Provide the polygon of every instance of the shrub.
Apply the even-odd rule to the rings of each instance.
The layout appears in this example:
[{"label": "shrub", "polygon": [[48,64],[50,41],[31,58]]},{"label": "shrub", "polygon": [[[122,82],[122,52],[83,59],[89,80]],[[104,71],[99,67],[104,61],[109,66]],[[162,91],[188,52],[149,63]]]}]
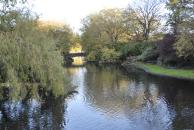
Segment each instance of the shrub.
[{"label": "shrub", "polygon": [[104,47],[101,51],[101,56],[100,60],[103,62],[115,62],[118,58],[119,60],[120,53],[115,51],[114,49],[110,49],[105,47],[105,49]]},{"label": "shrub", "polygon": [[95,51],[93,51],[89,52],[90,53],[86,56],[86,60],[89,61],[96,61],[97,59],[96,55],[97,55]]},{"label": "shrub", "polygon": [[178,37],[178,41],[174,44],[174,48],[176,49],[177,55],[180,57],[189,58],[191,58],[189,57],[194,58],[194,35],[187,33],[183,33]]},{"label": "shrub", "polygon": [[121,55],[124,56],[130,56],[128,55],[133,56],[138,56],[142,54],[146,49],[147,48],[154,45],[153,44],[152,42],[139,42],[137,43],[130,43],[126,45],[123,46],[120,51],[121,51]]},{"label": "shrub", "polygon": [[149,62],[153,62],[157,61],[157,59],[159,55],[157,49],[156,51],[156,46],[150,46],[149,48],[148,46],[140,56],[138,56],[138,60],[140,61]]}]

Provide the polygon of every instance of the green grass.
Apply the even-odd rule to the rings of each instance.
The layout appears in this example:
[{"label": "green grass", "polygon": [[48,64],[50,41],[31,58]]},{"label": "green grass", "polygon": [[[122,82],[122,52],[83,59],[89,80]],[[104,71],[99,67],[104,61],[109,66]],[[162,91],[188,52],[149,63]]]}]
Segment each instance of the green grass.
[{"label": "green grass", "polygon": [[194,81],[194,70],[184,69],[171,69],[163,67],[157,65],[149,64],[141,63],[137,63],[137,66],[143,69],[149,73],[160,75],[168,76],[173,77],[187,79],[193,79]]}]

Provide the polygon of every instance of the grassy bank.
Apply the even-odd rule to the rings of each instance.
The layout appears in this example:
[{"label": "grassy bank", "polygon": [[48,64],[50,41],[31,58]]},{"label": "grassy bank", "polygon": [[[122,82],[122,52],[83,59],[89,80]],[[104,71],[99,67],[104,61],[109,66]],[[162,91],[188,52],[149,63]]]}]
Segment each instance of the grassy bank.
[{"label": "grassy bank", "polygon": [[153,74],[164,76],[175,77],[173,78],[187,79],[194,80],[194,70],[184,69],[173,69],[162,67],[157,65],[142,63],[135,63],[138,68],[142,69],[147,72]]}]

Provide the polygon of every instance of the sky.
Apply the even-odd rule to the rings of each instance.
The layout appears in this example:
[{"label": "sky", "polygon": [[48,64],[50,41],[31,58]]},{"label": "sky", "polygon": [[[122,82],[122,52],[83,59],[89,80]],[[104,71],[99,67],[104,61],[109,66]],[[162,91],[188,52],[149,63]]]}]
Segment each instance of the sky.
[{"label": "sky", "polygon": [[79,28],[81,27],[81,20],[88,15],[99,11],[102,9],[107,8],[123,8],[127,7],[128,4],[132,2],[132,0],[35,0],[33,3],[33,10],[40,15],[40,20],[60,22],[68,24],[72,27],[74,31],[79,32]]}]

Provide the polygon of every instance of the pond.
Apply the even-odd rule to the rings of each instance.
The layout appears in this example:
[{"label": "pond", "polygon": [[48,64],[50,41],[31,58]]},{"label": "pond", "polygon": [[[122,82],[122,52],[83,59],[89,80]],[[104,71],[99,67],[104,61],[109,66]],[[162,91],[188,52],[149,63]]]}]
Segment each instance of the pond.
[{"label": "pond", "polygon": [[153,76],[147,74],[139,71],[135,72],[134,71],[127,73],[122,67],[106,65],[108,66],[85,65],[84,67],[72,67],[64,68],[70,77],[72,85],[77,86],[78,93],[74,94],[66,99],[60,98],[52,99],[54,98],[49,98],[44,102],[40,102],[33,98],[26,102],[20,101],[15,102],[11,101],[2,101],[0,111],[0,129],[16,129],[20,130],[35,129],[49,130],[48,129],[58,130],[62,129],[67,130],[190,130],[194,129],[194,83],[189,81],[185,81]]}]

